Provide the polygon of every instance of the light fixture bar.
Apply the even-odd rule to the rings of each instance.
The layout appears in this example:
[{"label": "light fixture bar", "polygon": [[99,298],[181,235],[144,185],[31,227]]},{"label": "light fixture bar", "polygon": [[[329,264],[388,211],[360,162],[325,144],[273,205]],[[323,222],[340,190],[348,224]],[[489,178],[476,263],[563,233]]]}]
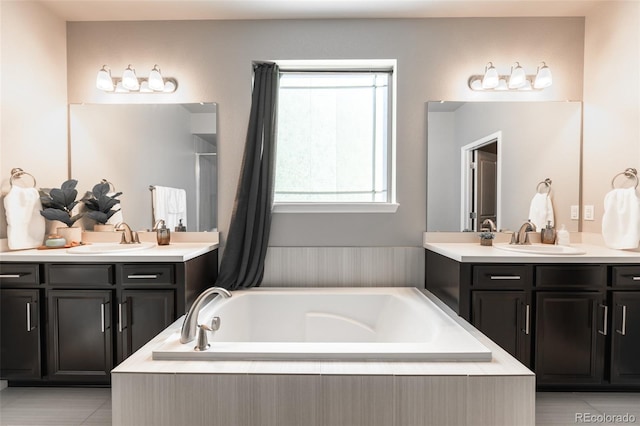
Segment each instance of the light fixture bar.
[{"label": "light fixture bar", "polygon": [[535,75],[527,75],[524,69],[519,62],[515,62],[509,75],[499,74],[491,61],[485,68],[485,74],[471,75],[468,80],[468,85],[471,90],[476,91],[517,91],[521,92],[532,91],[540,91],[552,85],[552,81],[551,72],[548,66],[542,62]]},{"label": "light fixture bar", "polygon": [[121,78],[116,77],[112,77],[109,67],[105,65],[99,70],[96,79],[96,87],[100,90],[110,93],[142,93],[146,94],[157,93],[174,93],[178,85],[176,78],[171,78],[163,77],[157,64],[151,70],[148,78],[138,78],[132,65],[130,65],[125,69]]}]

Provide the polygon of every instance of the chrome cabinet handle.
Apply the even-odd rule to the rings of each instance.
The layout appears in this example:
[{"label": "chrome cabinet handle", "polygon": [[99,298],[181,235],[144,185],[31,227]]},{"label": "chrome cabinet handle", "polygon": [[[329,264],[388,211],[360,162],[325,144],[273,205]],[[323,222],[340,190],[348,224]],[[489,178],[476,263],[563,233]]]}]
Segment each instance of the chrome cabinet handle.
[{"label": "chrome cabinet handle", "polygon": [[616,329],[616,333],[617,331],[620,335],[625,336],[626,334],[626,312],[627,308],[626,305],[618,305],[622,307],[622,320],[621,329],[619,330]]},{"label": "chrome cabinet handle", "polygon": [[634,281],[640,281],[640,276],[633,276],[632,279]]},{"label": "chrome cabinet handle", "polygon": [[105,321],[106,323],[105,316],[105,305],[104,303],[100,305],[101,307],[101,330],[103,334],[105,331]]},{"label": "chrome cabinet handle", "polygon": [[130,274],[132,275],[127,275],[127,278],[130,279],[154,279],[158,278],[158,275],[156,274],[141,275],[139,274]]},{"label": "chrome cabinet handle", "polygon": [[521,278],[521,277],[517,275],[511,276],[493,276],[493,275],[489,277],[492,280],[520,280]]},{"label": "chrome cabinet handle", "polygon": [[36,327],[32,327],[31,320],[31,302],[27,302],[26,305],[26,331],[29,332],[33,331]]},{"label": "chrome cabinet handle", "polygon": [[603,314],[604,312],[603,325],[603,330],[598,330],[598,334],[599,333],[605,336],[607,335],[607,330],[608,326],[607,322],[608,312],[608,306],[606,305],[600,304],[599,306],[604,308]]},{"label": "chrome cabinet handle", "polygon": [[527,304],[525,306],[525,334],[528,335],[530,334],[530,306],[531,305]]},{"label": "chrome cabinet handle", "polygon": [[20,278],[20,277],[25,274],[0,274],[0,278]]},{"label": "chrome cabinet handle", "polygon": [[123,303],[119,303],[118,306],[118,324],[119,324],[118,328],[119,332],[122,332],[124,327],[123,326],[123,320],[122,309],[125,302]]}]

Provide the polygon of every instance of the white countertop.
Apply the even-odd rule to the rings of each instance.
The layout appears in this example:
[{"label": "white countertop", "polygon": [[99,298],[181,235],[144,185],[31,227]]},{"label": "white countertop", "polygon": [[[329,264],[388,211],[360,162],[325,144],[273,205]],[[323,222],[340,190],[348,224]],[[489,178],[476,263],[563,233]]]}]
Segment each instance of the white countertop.
[{"label": "white countertop", "polygon": [[[219,243],[211,242],[179,242],[161,246],[154,243],[152,247],[134,251],[99,253],[73,253],[64,248],[39,250],[35,249],[0,252],[0,261],[5,262],[109,262],[184,262],[216,249]],[[102,244],[113,245],[109,243],[91,243],[92,246],[98,247]]]},{"label": "white countertop", "polygon": [[480,246],[479,241],[474,243],[466,242],[424,242],[423,247],[434,252],[460,262],[489,263],[614,263],[629,264],[640,263],[640,251],[616,250],[593,244],[576,243],[570,245],[587,253],[578,255],[561,255],[524,253],[504,250],[490,246]]}]

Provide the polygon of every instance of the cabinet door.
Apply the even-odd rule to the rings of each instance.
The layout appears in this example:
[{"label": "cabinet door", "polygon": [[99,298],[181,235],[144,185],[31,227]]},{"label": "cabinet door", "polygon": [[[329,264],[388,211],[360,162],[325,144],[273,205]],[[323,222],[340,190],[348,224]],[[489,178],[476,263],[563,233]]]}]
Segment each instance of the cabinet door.
[{"label": "cabinet door", "polygon": [[612,320],[612,347],[611,384],[640,384],[640,292],[631,291],[633,292],[613,292],[613,302],[612,307],[613,311]]},{"label": "cabinet door", "polygon": [[41,375],[41,357],[40,353],[41,329],[39,322],[39,291],[34,289],[1,289],[0,297],[0,379],[17,380],[39,379]]},{"label": "cabinet door", "polygon": [[521,291],[474,291],[472,295],[472,321],[473,325],[525,365],[530,367],[531,337],[531,306],[528,293]]},{"label": "cabinet door", "polygon": [[48,300],[50,379],[62,381],[77,382],[110,383],[110,371],[113,366],[113,350],[111,329],[112,307],[112,292],[108,290],[49,290],[48,295]]},{"label": "cabinet door", "polygon": [[172,323],[175,319],[175,298],[173,290],[124,290],[118,308],[118,339],[119,343],[118,352],[118,362],[122,361],[145,344]]},{"label": "cabinet door", "polygon": [[538,292],[536,300],[536,332],[535,371],[538,385],[601,384],[604,361],[604,343],[607,332],[607,319],[608,309],[604,303],[604,294],[600,292]]}]

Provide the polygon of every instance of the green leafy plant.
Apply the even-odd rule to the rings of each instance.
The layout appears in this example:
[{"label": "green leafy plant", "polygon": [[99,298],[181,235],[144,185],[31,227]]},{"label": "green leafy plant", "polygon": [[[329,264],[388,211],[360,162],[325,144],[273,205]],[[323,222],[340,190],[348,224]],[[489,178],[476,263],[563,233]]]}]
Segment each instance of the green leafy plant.
[{"label": "green leafy plant", "polygon": [[61,188],[52,188],[48,193],[41,191],[40,198],[43,208],[40,213],[47,219],[52,220],[56,220],[65,223],[68,227],[72,227],[74,223],[82,217],[82,214],[73,215],[72,210],[79,203],[76,201],[77,193],[76,186],[78,182],[73,178],[62,183]]},{"label": "green leafy plant", "polygon": [[484,231],[486,232],[481,232],[479,233],[479,237],[482,239],[493,239],[495,238],[495,234],[491,232],[488,232]]},{"label": "green leafy plant", "polygon": [[100,224],[106,224],[110,217],[114,215],[119,209],[113,209],[121,202],[116,198],[123,193],[119,192],[109,196],[110,186],[108,182],[103,181],[103,182],[96,184],[93,188],[90,195],[82,200],[88,211],[85,215]]}]

